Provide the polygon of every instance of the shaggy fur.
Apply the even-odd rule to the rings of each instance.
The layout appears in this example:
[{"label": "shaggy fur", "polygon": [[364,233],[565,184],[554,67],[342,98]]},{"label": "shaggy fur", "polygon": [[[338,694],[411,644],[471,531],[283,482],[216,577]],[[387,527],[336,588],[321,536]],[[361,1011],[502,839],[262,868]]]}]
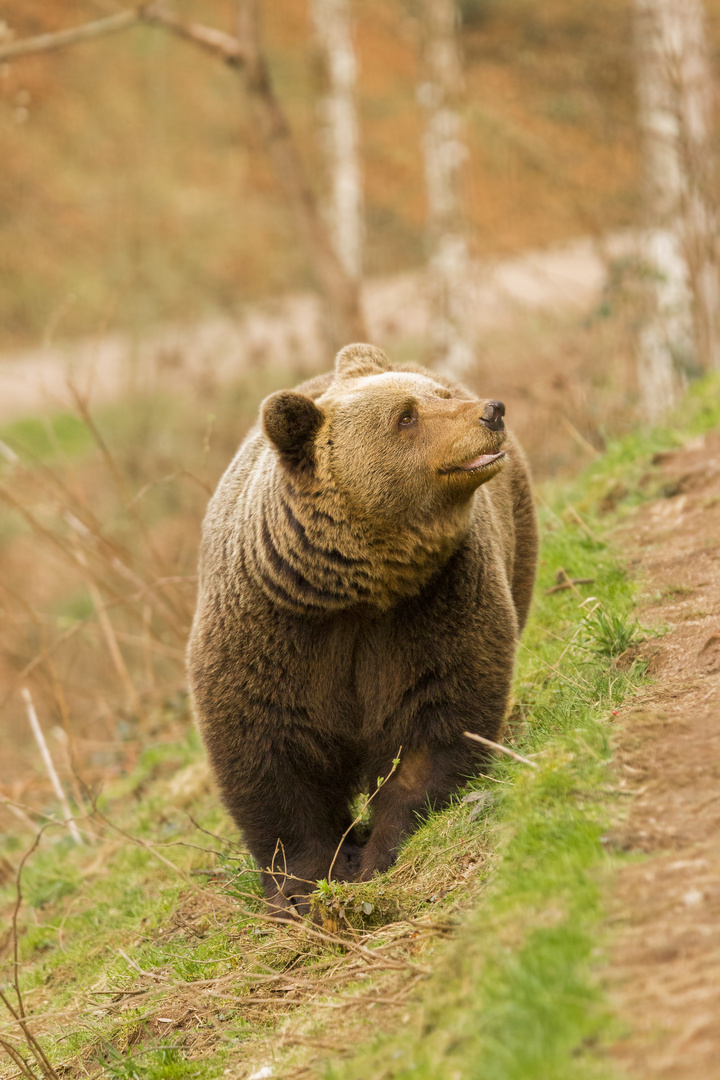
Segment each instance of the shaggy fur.
[{"label": "shaggy fur", "polygon": [[352,881],[386,869],[428,806],[441,807],[483,760],[477,746],[462,736],[464,729],[495,739],[507,704],[516,640],[527,617],[536,566],[537,532],[528,474],[520,449],[504,428],[502,403],[476,400],[459,384],[416,367],[391,368],[382,351],[358,344],[340,352],[334,372],[268,398],[262,405],[261,423],[243,443],[212,498],[203,527],[199,600],[189,647],[189,672],[197,718],[225,801],[262,870],[265,889],[277,911],[305,911],[317,878],[326,877],[342,835],[351,823],[349,803],[360,790],[373,790],[402,746],[400,767],[373,799],[372,833],[362,848],[352,836],[342,845],[333,874]]}]

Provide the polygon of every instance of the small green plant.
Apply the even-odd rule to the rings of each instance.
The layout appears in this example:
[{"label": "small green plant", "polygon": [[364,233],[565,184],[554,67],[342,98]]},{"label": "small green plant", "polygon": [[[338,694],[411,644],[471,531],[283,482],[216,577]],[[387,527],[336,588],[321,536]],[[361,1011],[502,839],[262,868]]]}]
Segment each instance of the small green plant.
[{"label": "small green plant", "polygon": [[611,658],[616,658],[626,651],[629,646],[641,638],[642,629],[636,619],[632,619],[624,613],[612,612],[608,613],[601,607],[597,607],[583,618],[581,622],[582,628],[580,642],[581,646],[599,655]]},{"label": "small green plant", "polygon": [[106,1043],[103,1049],[103,1055],[96,1060],[102,1068],[104,1075],[115,1080],[175,1080],[188,1075],[197,1075],[189,1062],[183,1060],[180,1045],[164,1044],[150,1048],[132,1048],[123,1053],[118,1051],[112,1044]]}]

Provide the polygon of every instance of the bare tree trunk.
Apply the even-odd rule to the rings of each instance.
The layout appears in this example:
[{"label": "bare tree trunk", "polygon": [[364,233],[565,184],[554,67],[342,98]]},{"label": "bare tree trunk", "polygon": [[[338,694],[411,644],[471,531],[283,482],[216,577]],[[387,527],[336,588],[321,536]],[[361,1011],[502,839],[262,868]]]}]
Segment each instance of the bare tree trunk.
[{"label": "bare tree trunk", "polygon": [[456,40],[457,14],[455,0],[423,0],[423,46],[424,78],[417,95],[426,112],[427,120],[424,138],[424,150],[428,213],[429,271],[432,309],[431,336],[435,363],[459,377],[465,376],[474,367],[476,358],[471,325],[471,260],[461,206],[461,176],[467,153],[459,107],[463,86],[461,67]]},{"label": "bare tree trunk", "polygon": [[323,127],[323,140],[331,183],[331,198],[328,216],[334,248],[346,271],[353,280],[359,281],[362,275],[363,220],[363,196],[359,130],[356,99],[356,57],[353,45],[350,0],[311,0],[312,14],[318,38],[322,48],[329,89],[320,104]]},{"label": "bare tree trunk", "polygon": [[649,419],[656,420],[675,402],[689,369],[718,366],[718,276],[715,232],[717,223],[712,197],[712,168],[709,141],[711,89],[702,0],[635,0],[639,114],[644,146],[647,226],[643,241],[643,258],[654,276],[649,290],[652,312],[639,338],[638,377],[644,407]]},{"label": "bare tree trunk", "polygon": [[273,92],[266,58],[261,46],[259,0],[239,0],[238,10],[239,40],[243,43],[245,56],[244,75],[252,112],[275,167],[275,171],[294,214],[320,286],[328,301],[331,343],[336,348],[350,342],[366,340],[367,335],[361,310],[359,284],[346,270],[332,243],[327,229],[319,213],[316,199],[285,116]]}]

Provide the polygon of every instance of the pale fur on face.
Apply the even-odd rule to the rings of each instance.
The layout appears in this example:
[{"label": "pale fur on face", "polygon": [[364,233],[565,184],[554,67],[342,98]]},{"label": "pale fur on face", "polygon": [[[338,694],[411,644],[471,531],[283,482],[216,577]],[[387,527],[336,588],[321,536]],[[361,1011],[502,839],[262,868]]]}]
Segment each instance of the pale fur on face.
[{"label": "pale fur on face", "polygon": [[[445,386],[426,375],[400,371],[389,371],[337,379],[317,403],[327,417],[314,443],[319,464],[327,470],[356,515],[389,521],[394,518],[398,527],[405,521],[457,511],[458,507],[468,503],[477,487],[496,474],[503,463],[488,471],[449,477],[447,471],[482,454],[498,452],[506,435],[490,431],[480,422],[485,402],[454,394]],[[401,418],[412,413],[414,420],[405,426]]]}]

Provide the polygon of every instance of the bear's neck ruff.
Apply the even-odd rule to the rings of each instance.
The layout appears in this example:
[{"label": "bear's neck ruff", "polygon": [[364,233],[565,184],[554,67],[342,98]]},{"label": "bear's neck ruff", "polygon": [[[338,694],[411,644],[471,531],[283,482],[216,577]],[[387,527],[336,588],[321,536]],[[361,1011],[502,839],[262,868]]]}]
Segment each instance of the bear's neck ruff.
[{"label": "bear's neck ruff", "polygon": [[452,555],[462,538],[462,532],[450,539],[434,522],[418,523],[401,531],[369,527],[368,521],[352,521],[337,490],[310,484],[299,485],[282,470],[278,469],[246,527],[243,538],[246,571],[273,603],[298,613],[332,613],[363,605],[385,611],[403,599],[417,594]]}]

